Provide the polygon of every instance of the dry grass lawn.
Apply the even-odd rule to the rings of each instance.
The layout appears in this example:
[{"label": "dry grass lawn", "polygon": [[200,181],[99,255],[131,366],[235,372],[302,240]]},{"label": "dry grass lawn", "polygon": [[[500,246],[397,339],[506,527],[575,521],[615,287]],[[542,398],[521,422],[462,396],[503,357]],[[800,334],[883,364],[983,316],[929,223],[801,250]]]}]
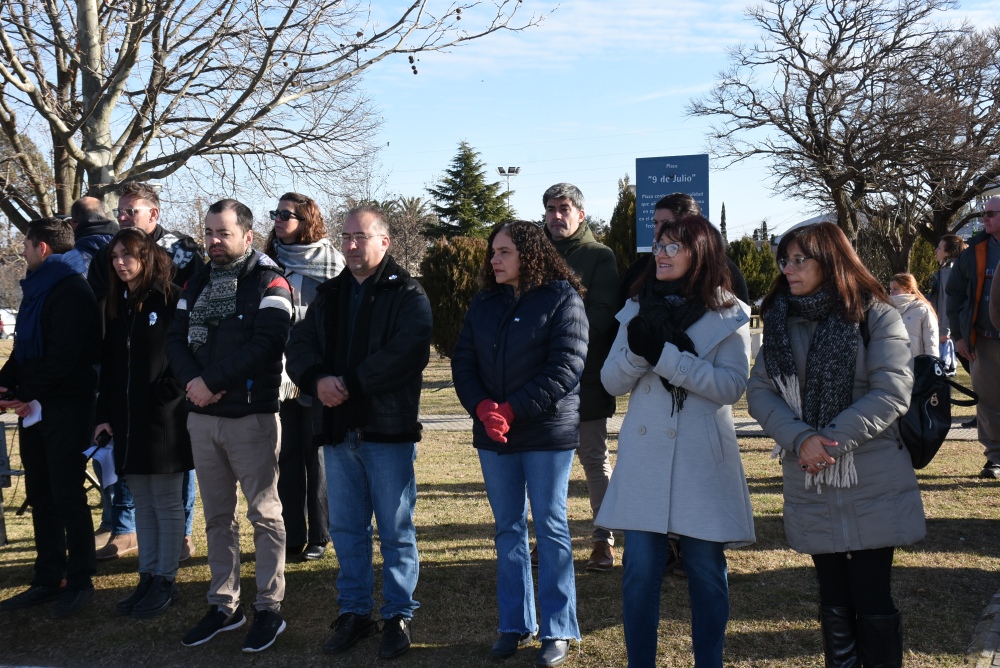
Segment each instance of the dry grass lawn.
[{"label": "dry grass lawn", "polygon": [[[184,648],[179,637],[203,615],[209,574],[204,555],[203,521],[198,517],[195,534],[201,552],[179,571],[183,599],[161,617],[143,621],[114,617],[114,604],[129,593],[135,582],[136,557],[98,565],[97,596],[74,620],[52,620],[45,607],[0,615],[0,663],[44,666],[215,666],[236,663],[272,666],[361,666],[377,664],[377,637],[364,642],[342,657],[326,657],[320,651],[336,613],[336,560],[331,551],[320,563],[289,563],[284,613],[289,627],[272,648],[257,657],[240,653],[244,630],[223,634],[200,648]],[[985,605],[1000,587],[999,482],[976,478],[982,462],[980,446],[967,442],[948,442],[936,460],[919,474],[928,521],[928,536],[921,544],[897,551],[894,593],[905,616],[907,667],[964,666],[971,633]],[[495,570],[491,517],[475,453],[465,433],[429,432],[419,447],[417,474],[419,493],[416,520],[422,568],[416,596],[422,603],[413,625],[414,650],[394,663],[401,666],[494,666],[487,653],[496,631]],[[757,545],[729,553],[732,612],[725,654],[726,666],[753,667],[823,666],[815,612],[817,595],[810,559],[786,549],[781,522],[781,485],[778,466],[769,456],[771,444],[766,438],[741,440],[756,515]],[[577,569],[578,611],[583,641],[569,665],[584,667],[624,666],[626,662],[621,623],[621,567],[608,574],[587,574],[589,507],[582,469],[576,464],[571,481],[569,503]],[[24,497],[23,479],[15,479],[13,488],[2,490],[10,544],[0,549],[0,598],[15,594],[30,580],[34,555],[30,514],[14,516]],[[663,581],[659,665],[691,666],[686,580],[670,576]],[[252,533],[246,520],[242,521],[244,605],[251,605],[254,595]],[[441,406],[452,406],[446,377],[429,377],[429,389],[442,397]],[[529,647],[505,665],[531,666],[534,651]],[[95,521],[99,518],[97,494],[90,492]],[[431,408],[425,403],[426,412],[458,412]]]}]

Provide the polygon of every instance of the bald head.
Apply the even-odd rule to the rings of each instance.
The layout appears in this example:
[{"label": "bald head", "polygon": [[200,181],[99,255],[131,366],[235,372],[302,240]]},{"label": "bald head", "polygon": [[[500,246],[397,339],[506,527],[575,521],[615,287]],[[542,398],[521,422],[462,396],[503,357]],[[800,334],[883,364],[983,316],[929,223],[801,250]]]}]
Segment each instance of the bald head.
[{"label": "bald head", "polygon": [[94,197],[86,196],[77,200],[71,207],[71,224],[74,229],[80,224],[93,221],[103,220],[107,220],[107,215],[104,209],[102,201]]},{"label": "bald head", "polygon": [[994,196],[987,201],[984,207],[983,216],[983,221],[984,231],[988,234],[992,235],[997,241],[1000,241],[1000,196]]}]

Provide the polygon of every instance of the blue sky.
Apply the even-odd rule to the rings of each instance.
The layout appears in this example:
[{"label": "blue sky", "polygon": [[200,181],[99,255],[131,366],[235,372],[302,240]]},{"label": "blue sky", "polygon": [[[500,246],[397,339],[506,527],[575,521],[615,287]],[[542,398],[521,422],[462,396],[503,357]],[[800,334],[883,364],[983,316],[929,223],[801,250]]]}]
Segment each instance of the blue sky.
[{"label": "blue sky", "polygon": [[[414,77],[404,55],[387,59],[366,73],[364,83],[384,121],[380,134],[383,193],[427,197],[423,187],[438,181],[464,139],[480,152],[491,176],[502,181],[495,167],[520,166],[521,174],[511,180],[512,204],[521,217],[539,218],[542,210],[541,194],[551,184],[566,180],[579,186],[586,196],[588,213],[608,220],[617,198],[617,181],[627,174],[634,182],[636,157],[707,153],[705,135],[709,120],[685,117],[684,108],[691,98],[707,91],[727,64],[726,47],[757,40],[757,30],[742,16],[746,2],[700,2],[574,0],[558,6],[540,26],[523,32],[498,34],[443,54],[421,54]],[[769,190],[764,163],[748,162],[725,168],[713,158],[710,179],[711,219],[718,224],[720,204],[726,203],[729,238],[752,231],[766,216],[770,231],[780,231],[816,213],[809,204],[785,199]],[[966,18],[981,26],[995,22],[1000,13],[1000,0],[979,0],[943,15],[950,20]],[[523,0],[524,15],[546,13],[556,5],[538,0]],[[476,15],[466,11],[462,23],[476,25]]]}]

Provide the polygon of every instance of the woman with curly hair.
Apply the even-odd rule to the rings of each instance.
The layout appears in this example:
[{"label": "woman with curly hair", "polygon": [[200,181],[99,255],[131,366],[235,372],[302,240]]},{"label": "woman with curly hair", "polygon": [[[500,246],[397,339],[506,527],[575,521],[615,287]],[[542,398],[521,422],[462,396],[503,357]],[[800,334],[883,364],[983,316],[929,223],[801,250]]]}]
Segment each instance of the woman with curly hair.
[{"label": "woman with curly hair", "polygon": [[124,228],[111,239],[108,248],[110,277],[106,311],[99,394],[96,417],[95,442],[105,435],[114,439],[115,470],[126,479],[135,502],[139,581],[134,591],[116,605],[116,615],[144,618],[161,614],[178,599],[181,593],[175,581],[185,535],[185,506],[182,486],[185,473],[194,467],[184,405],[184,390],[172,372],[166,356],[166,335],[176,311],[181,289],[171,284],[172,260],[141,228]]},{"label": "woman with curly hair", "polygon": [[[477,447],[488,498],[494,515],[498,576],[499,636],[490,651],[495,658],[510,657],[537,632],[542,643],[534,662],[540,666],[558,666],[567,660],[570,640],[579,640],[573,558],[566,506],[570,471],[579,439],[579,389],[588,343],[588,324],[580,282],[537,225],[524,220],[496,226],[491,235],[480,277],[482,288],[470,304],[451,362],[458,398],[473,417],[473,445]],[[538,604],[541,618],[536,622],[527,522],[529,505],[534,522],[538,549]]]},{"label": "woman with curly hair", "polygon": [[812,556],[819,585],[819,609],[826,666],[845,668],[858,665],[890,668],[902,666],[902,622],[891,594],[891,570],[895,546],[909,545],[924,538],[925,523],[920,493],[908,451],[900,442],[897,420],[908,408],[913,382],[909,337],[883,286],[862,264],[844,233],[833,223],[819,223],[792,229],[781,238],[776,254],[781,272],[762,304],[764,336],[747,388],[749,412],[776,442],[774,454],[783,463],[784,531],[791,549]]},{"label": "woman with curly hair", "polygon": [[[281,443],[278,487],[286,533],[286,553],[288,557],[315,560],[322,558],[330,539],[326,479],[324,462],[318,447],[314,446],[310,407],[311,397],[300,395],[297,388],[284,373],[280,396]],[[319,207],[312,198],[291,192],[281,196],[276,210],[269,212],[275,225],[267,239],[264,252],[284,268],[286,278],[291,286],[295,321],[301,321],[320,284],[338,275],[344,267],[344,258],[327,236],[327,229]]]},{"label": "woman with curly hair", "polygon": [[744,393],[749,369],[749,317],[733,294],[721,234],[702,216],[689,215],[662,222],[652,247],[654,260],[631,289],[631,297],[617,316],[621,326],[601,374],[605,388],[614,396],[631,395],[619,438],[618,458],[597,521],[600,526],[624,530],[625,544],[622,593],[625,637],[629,667],[651,668],[656,665],[662,575],[668,560],[671,536],[676,536],[684,557],[692,614],[692,645],[696,667],[721,668],[725,632],[730,612],[725,548],[752,544],[755,539],[752,508],[730,408]]}]

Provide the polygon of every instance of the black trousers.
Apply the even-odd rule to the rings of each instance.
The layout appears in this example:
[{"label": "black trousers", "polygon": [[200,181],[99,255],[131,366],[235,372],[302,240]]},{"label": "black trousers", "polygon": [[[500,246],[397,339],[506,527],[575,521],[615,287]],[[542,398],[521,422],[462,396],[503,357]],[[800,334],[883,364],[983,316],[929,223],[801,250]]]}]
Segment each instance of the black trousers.
[{"label": "black trousers", "polygon": [[43,405],[42,420],[30,427],[20,426],[19,436],[21,461],[24,468],[27,503],[31,506],[36,548],[35,572],[31,585],[58,587],[65,576],[69,588],[92,588],[92,576],[96,571],[94,528],[84,486],[86,459],[82,453],[93,436],[95,406],[93,402],[79,401],[72,404]]},{"label": "black trousers", "polygon": [[841,553],[813,555],[820,587],[820,601],[822,606],[854,609],[859,616],[878,615],[892,615],[896,609],[891,596],[891,569],[895,547],[882,548]]},{"label": "black trousers", "polygon": [[302,406],[296,399],[281,401],[279,415],[281,423],[281,446],[278,463],[279,467],[278,492],[282,505],[282,515],[285,525],[286,545],[325,544],[330,542],[328,500],[324,459],[320,449],[313,445],[311,407]]}]

